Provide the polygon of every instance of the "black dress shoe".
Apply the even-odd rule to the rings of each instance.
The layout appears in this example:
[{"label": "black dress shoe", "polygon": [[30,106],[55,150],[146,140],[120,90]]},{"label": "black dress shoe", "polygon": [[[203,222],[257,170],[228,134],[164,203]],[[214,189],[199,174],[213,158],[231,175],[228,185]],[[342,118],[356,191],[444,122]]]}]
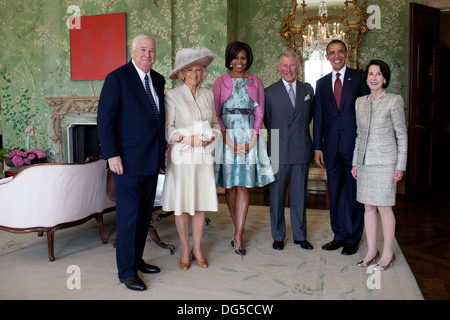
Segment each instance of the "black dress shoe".
[{"label": "black dress shoe", "polygon": [[334,240],[328,243],[323,246],[322,245],[322,249],[327,250],[336,250],[345,245],[345,242],[343,241],[336,241]]},{"label": "black dress shoe", "polygon": [[273,249],[278,250],[283,250],[284,248],[284,241],[274,241],[273,244]]},{"label": "black dress shoe", "polygon": [[344,255],[351,255],[355,254],[358,250],[359,246],[358,244],[345,244],[345,245],[341,253]]},{"label": "black dress shoe", "polygon": [[306,240],[298,241],[300,240],[294,240],[294,244],[298,244],[299,245],[304,249],[308,250],[312,250],[313,248],[313,246]]},{"label": "black dress shoe", "polygon": [[138,267],[138,270],[144,273],[148,273],[150,274],[155,273],[159,273],[160,272],[160,268],[156,266],[144,263],[140,263]]},{"label": "black dress shoe", "polygon": [[145,284],[142,280],[142,279],[137,276],[132,276],[134,277],[122,278],[119,279],[121,283],[124,283],[127,288],[131,290],[138,291],[143,291],[147,289],[146,285]]}]

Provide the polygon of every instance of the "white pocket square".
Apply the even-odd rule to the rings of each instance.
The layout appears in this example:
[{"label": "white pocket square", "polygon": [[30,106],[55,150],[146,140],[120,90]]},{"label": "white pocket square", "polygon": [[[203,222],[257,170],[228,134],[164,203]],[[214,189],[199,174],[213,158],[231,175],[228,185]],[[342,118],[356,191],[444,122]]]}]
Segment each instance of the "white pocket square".
[{"label": "white pocket square", "polygon": [[306,101],[310,100],[310,95],[309,94],[305,97],[304,101]]}]

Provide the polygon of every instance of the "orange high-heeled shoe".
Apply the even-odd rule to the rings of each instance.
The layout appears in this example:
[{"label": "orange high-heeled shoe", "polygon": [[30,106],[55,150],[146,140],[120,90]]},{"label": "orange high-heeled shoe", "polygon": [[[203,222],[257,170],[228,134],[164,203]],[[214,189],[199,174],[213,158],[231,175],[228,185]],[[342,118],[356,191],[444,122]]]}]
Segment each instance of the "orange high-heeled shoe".
[{"label": "orange high-heeled shoe", "polygon": [[179,265],[181,269],[185,271],[189,269],[191,266],[192,255],[191,257],[190,255],[189,260],[187,263],[182,262],[181,259],[180,257],[180,260]]},{"label": "orange high-heeled shoe", "polygon": [[190,268],[191,264],[190,260],[188,263],[183,263],[180,259],[179,265],[182,270],[186,271]]},{"label": "orange high-heeled shoe", "polygon": [[196,261],[198,266],[202,268],[207,268],[208,266],[208,262],[205,260],[201,260],[197,259],[193,252],[193,250],[191,250],[191,254],[193,259],[194,260]]}]

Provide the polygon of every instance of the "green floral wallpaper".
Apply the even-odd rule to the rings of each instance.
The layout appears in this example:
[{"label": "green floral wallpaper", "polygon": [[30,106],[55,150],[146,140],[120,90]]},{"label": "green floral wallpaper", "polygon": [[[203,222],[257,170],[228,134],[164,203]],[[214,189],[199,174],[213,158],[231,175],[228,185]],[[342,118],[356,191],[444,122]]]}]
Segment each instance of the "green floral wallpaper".
[{"label": "green floral wallpaper", "polygon": [[283,19],[287,12],[291,11],[293,6],[291,1],[253,0],[247,1],[240,1],[239,6],[238,27],[238,34],[239,40],[249,43],[251,46],[255,57],[254,64],[250,71],[262,79],[265,87],[280,79],[279,71],[276,65],[278,56],[285,49],[285,39],[280,36]]},{"label": "green floral wallpaper", "polygon": [[[211,73],[203,86],[210,88],[215,79],[227,71],[224,66],[224,52],[228,41],[237,40],[248,42],[253,48],[255,60],[250,71],[261,78],[266,86],[278,80],[279,76],[276,61],[278,55],[284,48],[284,40],[280,35],[281,24],[284,16],[292,7],[292,0],[81,0],[0,0],[0,82],[1,128],[4,147],[36,148],[57,154],[59,148],[52,140],[51,110],[44,97],[92,96],[100,94],[103,81],[70,81],[70,41],[67,19],[75,13],[68,10],[69,6],[76,5],[83,16],[125,12],[128,47],[134,35],[143,32],[151,33],[158,41],[157,61],[154,68],[167,77],[167,88],[177,85],[168,79],[175,53],[181,48],[202,45],[216,52],[219,57],[209,68]],[[361,51],[361,61],[363,65],[373,58],[385,59],[393,70],[391,91],[399,92],[407,99],[408,23],[409,0],[367,0],[367,6],[374,4],[381,8],[381,30],[371,30]],[[128,48],[127,57],[131,58]],[[65,159],[54,159],[59,162]]]},{"label": "green floral wallpaper", "polygon": [[413,2],[418,3],[422,3],[422,1],[392,0],[388,1],[374,1],[369,0],[366,5],[375,4],[381,7],[381,28],[372,30],[366,35],[366,40],[361,49],[360,63],[364,66],[372,59],[381,59],[388,63],[391,69],[391,84],[387,91],[403,95],[406,104],[408,93],[408,53],[409,31],[409,3]]}]

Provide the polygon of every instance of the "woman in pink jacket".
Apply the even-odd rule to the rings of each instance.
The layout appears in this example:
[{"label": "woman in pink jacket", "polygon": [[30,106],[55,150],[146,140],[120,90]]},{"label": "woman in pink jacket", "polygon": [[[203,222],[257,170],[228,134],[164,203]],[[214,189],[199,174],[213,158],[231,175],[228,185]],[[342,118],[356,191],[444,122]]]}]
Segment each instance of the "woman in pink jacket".
[{"label": "woman in pink jacket", "polygon": [[249,188],[265,186],[275,180],[264,139],[260,134],[263,123],[264,113],[264,87],[261,80],[248,72],[253,62],[252,50],[248,44],[236,41],[228,45],[225,52],[226,67],[231,71],[227,74],[220,77],[214,82],[213,89],[216,114],[222,131],[223,145],[216,148],[216,165],[215,170],[217,187],[225,187],[225,197],[235,228],[235,232],[232,238],[231,244],[237,254],[245,255],[246,251],[242,245],[242,238],[249,205]]}]

